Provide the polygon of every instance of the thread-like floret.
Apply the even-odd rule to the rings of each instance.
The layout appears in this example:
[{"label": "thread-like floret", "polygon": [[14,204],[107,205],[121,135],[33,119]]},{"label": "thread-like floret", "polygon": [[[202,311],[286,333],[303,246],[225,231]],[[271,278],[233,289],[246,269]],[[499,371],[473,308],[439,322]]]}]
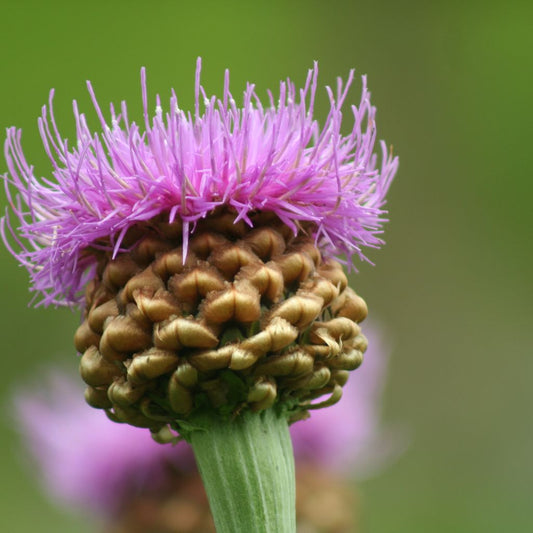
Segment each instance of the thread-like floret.
[{"label": "thread-like floret", "polygon": [[[261,104],[253,84],[247,84],[241,107],[237,107],[229,88],[229,75],[226,71],[222,98],[208,97],[200,83],[200,59],[197,64],[194,113],[183,112],[173,91],[168,112],[164,113],[158,96],[154,117],[150,117],[144,68],[141,72],[144,125],[129,121],[125,102],[116,110],[111,105],[111,121],[108,125],[89,82],[89,91],[103,131],[93,134],[75,101],[76,142],[70,143],[59,134],[52,108],[53,91],[38,123],[45,150],[53,165],[53,178],[37,178],[21,148],[21,130],[8,129],[5,151],[9,173],[4,176],[7,195],[16,224],[7,216],[2,219],[1,232],[7,247],[30,272],[33,288],[44,304],[80,304],[83,300],[83,288],[95,273],[97,251],[121,252],[136,245],[124,242],[125,235],[134,226],[161,216],[167,221],[166,231],[182,233],[184,257],[189,253],[188,242],[199,221],[221,205],[233,214],[228,224],[240,223],[250,226],[252,213],[272,212],[296,234],[302,223],[310,224],[316,242],[324,256],[346,255],[350,264],[353,256],[364,258],[363,247],[379,247],[385,195],[399,163],[382,142],[382,161],[379,169],[374,147],[376,136],[375,111],[363,76],[360,106],[352,105],[349,111],[353,118],[352,130],[346,135],[341,134],[342,108],[355,73],[351,72],[346,83],[338,80],[336,91],[326,88],[331,108],[322,129],[313,117],[318,70],[316,65],[310,70],[303,88],[298,90],[289,80],[280,84],[279,99],[268,93],[268,105]],[[278,245],[265,234],[249,242],[257,252]],[[235,258],[241,265],[247,256]]]}]

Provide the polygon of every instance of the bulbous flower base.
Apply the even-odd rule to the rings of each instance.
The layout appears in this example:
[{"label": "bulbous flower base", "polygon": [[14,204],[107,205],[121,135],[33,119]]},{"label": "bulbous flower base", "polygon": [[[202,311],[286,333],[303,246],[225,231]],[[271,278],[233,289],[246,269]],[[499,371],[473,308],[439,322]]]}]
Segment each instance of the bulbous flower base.
[{"label": "bulbous flower base", "polygon": [[[122,246],[131,249],[113,258],[95,248],[89,252],[99,256],[99,268],[87,290],[84,320],[75,335],[76,348],[83,354],[80,363],[81,375],[87,384],[86,399],[91,406],[104,409],[113,420],[148,428],[162,440],[168,426],[180,431],[179,422],[185,422],[198,410],[212,410],[230,418],[244,410],[262,411],[279,402],[292,419],[306,417],[307,410],[332,404],[339,400],[349,372],[361,364],[367,342],[358,324],[365,318],[367,311],[365,302],[347,286],[347,279],[340,264],[332,260],[324,260],[305,226],[296,235],[273,214],[261,213],[251,217],[253,229],[242,221],[235,223],[235,213],[222,209],[199,221],[184,250],[181,222],[169,223],[160,217],[129,231]],[[317,404],[311,401],[327,394],[327,399]]]}]

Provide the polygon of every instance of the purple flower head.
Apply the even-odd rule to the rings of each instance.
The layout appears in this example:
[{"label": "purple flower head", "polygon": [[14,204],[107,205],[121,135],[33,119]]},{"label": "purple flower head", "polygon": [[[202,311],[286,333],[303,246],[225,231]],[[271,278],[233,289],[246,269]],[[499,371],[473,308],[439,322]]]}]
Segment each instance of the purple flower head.
[{"label": "purple flower head", "polygon": [[[104,515],[114,514],[126,505],[129,498],[163,489],[168,485],[169,477],[179,472],[189,472],[195,468],[193,455],[189,445],[183,442],[173,446],[156,444],[145,430],[124,424],[111,423],[99,410],[90,409],[84,402],[77,383],[64,375],[56,373],[50,377],[47,389],[39,392],[20,391],[16,398],[17,418],[20,422],[24,441],[37,464],[45,486],[61,502]],[[387,362],[386,354],[381,351],[373,330],[369,327],[371,336],[365,362],[344,387],[345,399],[334,407],[314,412],[309,420],[298,422],[291,427],[296,461],[339,472],[344,476],[353,474],[358,478],[373,471],[399,450],[397,435],[384,432],[379,417],[379,407]]]},{"label": "purple flower head", "polygon": [[354,255],[364,259],[363,246],[379,247],[385,195],[399,163],[381,142],[382,160],[379,166],[374,150],[376,136],[375,113],[363,75],[361,102],[345,111],[354,118],[350,134],[341,134],[342,110],[355,74],[351,71],[345,84],[339,78],[336,91],[326,88],[331,108],[322,129],[313,117],[318,71],[316,64],[309,72],[303,89],[298,89],[288,80],[280,84],[279,98],[269,92],[266,107],[260,101],[252,84],[247,85],[240,108],[230,94],[228,70],[225,76],[222,98],[208,97],[200,83],[200,60],[197,62],[194,113],[181,111],[176,94],[172,92],[169,110],[164,112],[158,95],[154,117],[150,117],[144,68],[141,72],[144,125],[129,121],[125,102],[118,111],[112,106],[109,124],[97,102],[92,86],[87,84],[103,131],[92,133],[74,101],[77,140],[72,144],[60,136],[52,110],[52,90],[48,107],[43,107],[39,127],[45,149],[53,165],[53,178],[36,178],[21,149],[21,130],[8,129],[5,150],[9,174],[4,176],[9,203],[19,223],[15,229],[7,216],[2,221],[2,234],[7,247],[30,272],[34,290],[42,296],[44,304],[73,304],[81,302],[81,290],[94,271],[95,259],[90,250],[103,249],[118,253],[127,230],[134,225],[164,214],[171,221],[182,219],[184,250],[196,222],[221,205],[234,211],[236,219],[251,223],[249,216],[254,211],[271,211],[296,233],[301,223],[312,223],[317,242],[326,256],[346,255],[350,264]]},{"label": "purple flower head", "polygon": [[46,387],[36,393],[32,390],[20,390],[15,398],[15,408],[25,444],[36,462],[43,484],[56,499],[70,505],[100,514],[111,514],[117,511],[127,498],[148,489],[155,490],[165,485],[169,471],[190,471],[195,468],[192,450],[184,442],[174,446],[157,444],[146,430],[128,425],[111,422],[101,411],[90,408],[85,402],[78,383],[61,373],[50,374]]}]

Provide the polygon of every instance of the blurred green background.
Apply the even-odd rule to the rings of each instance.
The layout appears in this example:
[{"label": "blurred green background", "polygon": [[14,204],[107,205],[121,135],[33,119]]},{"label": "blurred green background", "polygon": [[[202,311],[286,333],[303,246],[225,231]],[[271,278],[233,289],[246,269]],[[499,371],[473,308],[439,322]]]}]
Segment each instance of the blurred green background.
[{"label": "blurred green background", "polygon": [[[151,96],[175,88],[184,107],[192,102],[195,58],[204,57],[203,80],[208,92],[221,92],[224,67],[231,68],[233,93],[237,95],[247,80],[256,82],[260,94],[288,76],[301,83],[313,60],[319,60],[321,85],[332,84],[351,67],[368,76],[374,104],[378,107],[378,137],[386,140],[400,156],[400,170],[389,197],[390,222],[386,228],[387,246],[370,254],[377,266],[363,264],[351,280],[390,334],[394,349],[384,409],[385,418],[408,428],[411,441],[408,451],[381,475],[360,485],[363,531],[367,533],[533,531],[531,500],[533,433],[531,411],[533,288],[531,140],[533,68],[533,5],[529,2],[430,2],[379,0],[372,2],[218,2],[138,1],[48,2],[3,0],[0,4],[1,83],[0,88],[0,125],[22,127],[24,151],[41,176],[51,171],[40,143],[36,120],[52,86],[56,88],[56,115],[63,133],[72,138],[71,99],[76,98],[83,110],[91,111],[84,80],[92,80],[101,104],[127,98],[133,116],[140,117],[139,67],[146,65]],[[66,309],[28,309],[27,274],[0,246],[0,331],[3,342],[1,397],[3,411],[0,437],[2,484],[0,530],[8,532],[91,532],[88,522],[53,506],[34,482],[24,463],[9,414],[8,396],[15,385],[43,371],[50,361],[76,366],[71,338],[79,317]],[[325,116],[324,96],[318,114]],[[359,85],[351,98],[357,103]]]}]

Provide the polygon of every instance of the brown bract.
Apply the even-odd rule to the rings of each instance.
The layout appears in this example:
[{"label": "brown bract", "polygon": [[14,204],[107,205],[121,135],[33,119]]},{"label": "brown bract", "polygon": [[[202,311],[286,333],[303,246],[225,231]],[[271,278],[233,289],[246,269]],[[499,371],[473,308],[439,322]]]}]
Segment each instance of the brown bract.
[{"label": "brown bract", "polygon": [[[185,419],[199,406],[237,413],[245,407],[258,411],[283,401],[295,410],[295,418],[303,416],[308,409],[326,406],[338,401],[349,372],[361,364],[367,344],[358,324],[368,313],[365,302],[349,287],[341,265],[331,260],[324,260],[304,227],[296,236],[273,215],[259,214],[253,218],[253,230],[241,222],[234,224],[234,213],[219,212],[199,222],[189,244],[189,252],[184,259],[180,228],[155,220],[126,236],[125,242],[135,244],[131,251],[114,258],[102,257],[97,275],[87,288],[84,320],[75,335],[76,348],[83,354],[80,365],[81,375],[87,384],[86,399],[93,406],[105,409],[112,419],[149,428],[155,433],[178,419]],[[322,402],[311,401],[325,396]]]}]

